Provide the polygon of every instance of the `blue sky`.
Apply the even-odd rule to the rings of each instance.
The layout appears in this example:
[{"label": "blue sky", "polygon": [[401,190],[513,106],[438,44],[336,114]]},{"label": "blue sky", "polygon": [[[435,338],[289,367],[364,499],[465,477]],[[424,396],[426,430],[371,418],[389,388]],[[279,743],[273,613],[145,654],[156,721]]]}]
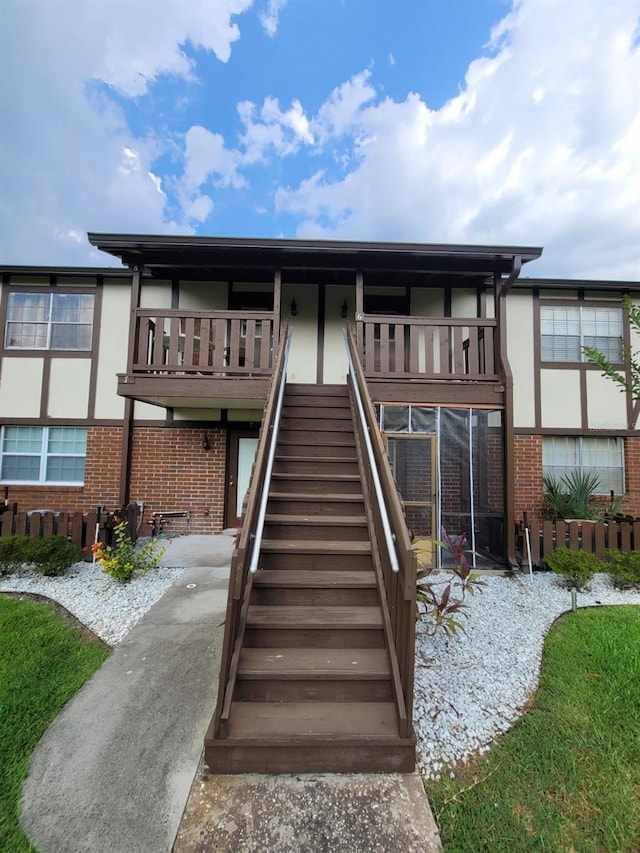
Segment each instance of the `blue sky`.
[{"label": "blue sky", "polygon": [[626,280],[640,276],[640,0],[193,0],[3,0],[0,9],[0,47],[3,57],[0,114],[0,262],[34,264],[111,264],[87,244],[86,231],[100,231],[541,245],[545,253],[530,274]]}]

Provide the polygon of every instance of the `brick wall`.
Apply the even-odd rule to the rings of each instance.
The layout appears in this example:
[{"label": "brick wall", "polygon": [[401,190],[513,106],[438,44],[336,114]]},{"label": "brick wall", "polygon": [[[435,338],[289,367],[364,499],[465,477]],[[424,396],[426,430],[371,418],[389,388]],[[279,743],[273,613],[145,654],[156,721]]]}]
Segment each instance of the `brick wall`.
[{"label": "brick wall", "polygon": [[[188,511],[191,515],[189,527],[180,519],[166,522],[165,532],[215,533],[223,529],[224,515],[224,492],[226,457],[226,434],[223,430],[211,428],[207,430],[210,449],[206,452],[202,447],[203,428],[134,427],[132,442],[131,501],[144,501],[144,520],[149,521],[153,511]],[[119,488],[122,442],[122,427],[103,427],[95,426],[88,429],[84,487],[75,487],[42,485],[36,486],[9,486],[9,500],[18,502],[20,511],[43,509],[70,511],[86,511],[100,505],[112,509],[119,506]],[[140,535],[148,535],[151,527],[143,523]]]},{"label": "brick wall", "polygon": [[87,511],[99,505],[112,509],[119,506],[119,483],[121,459],[122,428],[114,426],[102,427],[88,427],[87,438],[87,454],[85,466],[85,485],[80,487],[41,485],[9,486],[9,500],[18,503],[20,511],[29,511],[35,509],[48,509],[60,511]]},{"label": "brick wall", "polygon": [[[515,512],[516,522],[521,520],[523,511],[527,511],[529,519],[542,520],[542,510],[544,506],[542,483],[542,437],[534,435],[516,435],[514,452],[515,456]],[[626,492],[622,512],[635,516],[640,518],[640,437],[628,437],[624,439],[625,445],[625,468]]]},{"label": "brick wall", "polygon": [[[210,448],[207,452],[202,447],[203,428],[133,427],[130,501],[145,501],[144,519],[148,521],[154,511],[188,511],[191,515],[188,532],[201,534],[221,532],[224,522],[224,494],[226,455],[226,434],[223,430],[211,428],[206,431]],[[182,520],[177,519],[166,523],[165,532],[186,532],[187,528]],[[145,526],[142,533],[150,529]]]}]

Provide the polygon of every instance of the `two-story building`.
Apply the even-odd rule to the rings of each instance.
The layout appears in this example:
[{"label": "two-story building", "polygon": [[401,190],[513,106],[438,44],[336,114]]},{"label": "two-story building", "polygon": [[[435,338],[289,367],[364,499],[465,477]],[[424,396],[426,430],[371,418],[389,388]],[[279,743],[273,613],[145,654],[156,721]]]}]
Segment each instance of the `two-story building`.
[{"label": "two-story building", "polygon": [[640,515],[640,448],[638,404],[583,359],[582,345],[593,344],[619,362],[631,333],[620,300],[624,292],[640,297],[638,282],[545,280],[521,277],[521,268],[541,255],[540,248],[90,234],[90,243],[122,263],[124,267],[84,268],[3,267],[0,318],[4,332],[0,363],[1,481],[21,509],[85,509],[140,501],[147,522],[156,511],[189,513],[189,522],[175,522],[175,531],[214,532],[239,524],[282,322],[294,331],[287,381],[308,384],[344,384],[347,364],[343,327],[353,325],[362,364],[412,533],[428,542],[443,528],[454,534],[467,533],[480,565],[515,561],[515,523],[524,512],[539,518],[543,507],[542,474],[588,467],[599,475],[602,494],[625,494],[625,512]]}]

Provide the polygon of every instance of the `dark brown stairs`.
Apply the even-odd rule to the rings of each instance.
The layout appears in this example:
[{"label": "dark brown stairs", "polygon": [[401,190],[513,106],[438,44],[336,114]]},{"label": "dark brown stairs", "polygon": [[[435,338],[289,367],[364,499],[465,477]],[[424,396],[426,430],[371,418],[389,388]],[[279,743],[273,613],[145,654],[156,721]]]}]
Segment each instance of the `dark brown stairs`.
[{"label": "dark brown stairs", "polygon": [[258,571],[254,576],[229,717],[218,738],[208,734],[205,743],[205,760],[212,773],[264,772],[268,773],[385,771],[408,772],[415,766],[415,739],[400,736],[396,691],[379,580],[374,563],[355,444],[351,410],[346,386],[287,385],[286,389]]}]

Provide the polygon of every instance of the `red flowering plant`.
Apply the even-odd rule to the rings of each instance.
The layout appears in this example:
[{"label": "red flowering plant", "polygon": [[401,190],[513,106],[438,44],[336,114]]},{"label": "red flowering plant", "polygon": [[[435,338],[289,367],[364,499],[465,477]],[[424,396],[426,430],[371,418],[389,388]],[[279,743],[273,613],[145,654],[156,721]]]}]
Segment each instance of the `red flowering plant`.
[{"label": "red flowering plant", "polygon": [[[464,631],[464,627],[459,620],[459,616],[467,616],[464,612],[466,593],[472,595],[485,584],[471,571],[464,548],[467,542],[467,533],[452,538],[443,527],[442,531],[443,541],[435,543],[449,550],[454,564],[450,570],[451,574],[447,579],[423,581],[418,585],[417,600],[425,606],[425,613],[430,619],[430,625],[427,630],[427,634],[433,634],[439,629],[450,635],[454,635],[460,630]],[[444,587],[440,592],[437,587]]]}]

